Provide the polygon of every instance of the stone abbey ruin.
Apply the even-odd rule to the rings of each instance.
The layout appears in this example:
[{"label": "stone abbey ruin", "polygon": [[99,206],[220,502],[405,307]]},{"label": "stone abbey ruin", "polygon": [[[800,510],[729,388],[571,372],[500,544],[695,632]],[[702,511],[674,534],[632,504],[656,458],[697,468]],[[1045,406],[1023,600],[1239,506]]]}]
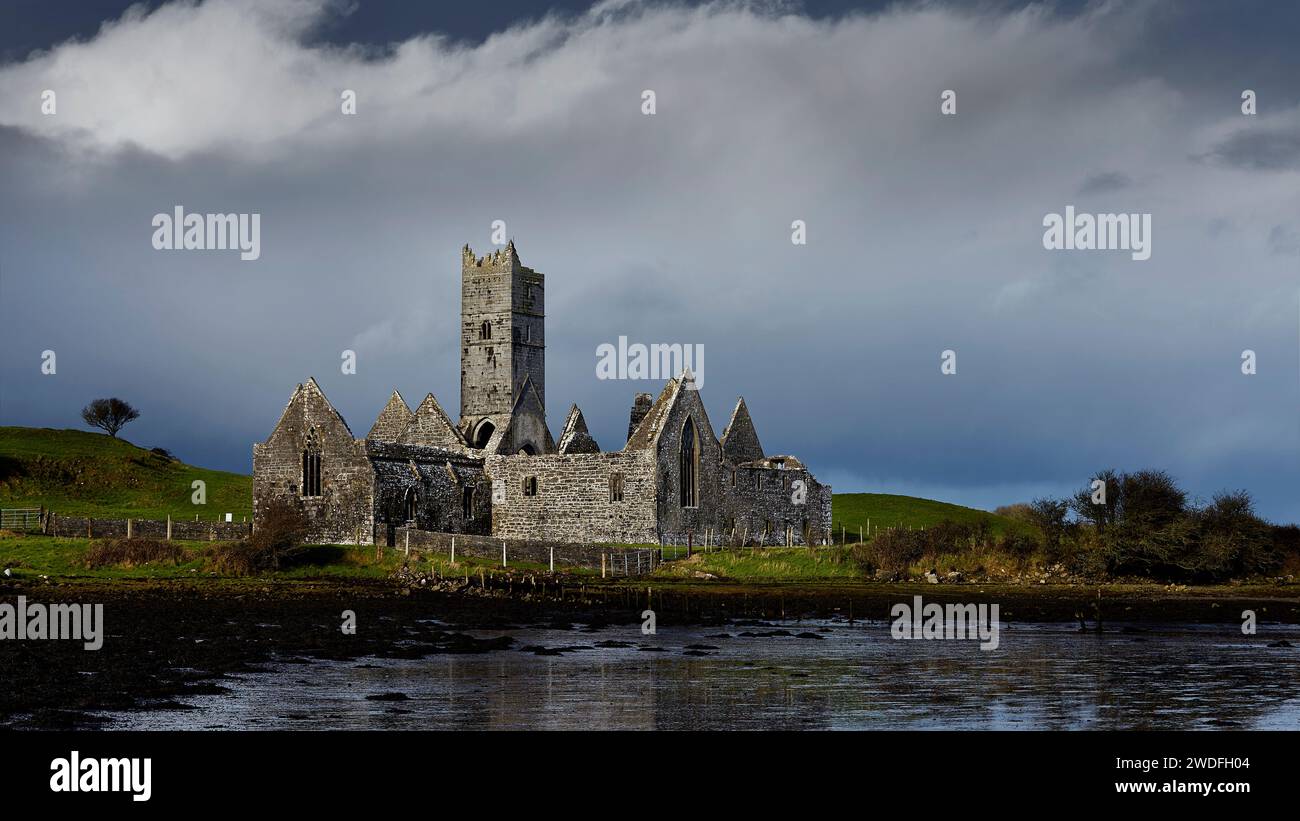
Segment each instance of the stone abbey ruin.
[{"label": "stone abbey ruin", "polygon": [[815,544],[830,538],[831,488],[818,482],[796,457],[765,454],[743,398],[739,399],[720,438],[716,436],[689,370],[668,381],[657,399],[638,393],[632,405],[626,443],[617,451],[601,451],[576,404],[570,409],[557,442],[547,426],[545,410],[544,275],[520,264],[513,243],[479,259],[467,246],[462,249],[461,398],[459,422],[454,425],[430,392],[413,412],[395,391],[367,434],[358,439],[312,378],[297,386],[270,437],[253,446],[254,524],[279,502],[301,508],[312,543],[393,544],[397,528],[566,543],[684,544],[688,541],[752,545]]}]

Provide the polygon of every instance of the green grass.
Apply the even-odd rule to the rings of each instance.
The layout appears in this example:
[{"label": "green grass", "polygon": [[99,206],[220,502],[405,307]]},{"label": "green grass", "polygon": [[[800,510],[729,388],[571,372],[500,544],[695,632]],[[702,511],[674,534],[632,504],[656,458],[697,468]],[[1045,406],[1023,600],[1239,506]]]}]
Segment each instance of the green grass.
[{"label": "green grass", "polygon": [[[251,515],[252,477],[195,467],[151,452],[119,438],[85,431],[0,426],[0,507],[45,507],[63,515],[106,518],[193,519],[195,515],[208,522],[231,512],[236,522]],[[192,504],[192,481],[201,480],[206,483],[206,505]]]},{"label": "green grass", "polygon": [[849,554],[849,549],[840,547],[757,548],[728,549],[712,552],[695,552],[691,558],[667,562],[656,569],[655,576],[662,578],[699,578],[698,573],[710,573],[720,578],[737,581],[792,580],[862,580],[863,574]]},{"label": "green grass", "polygon": [[1034,533],[1030,525],[985,511],[932,500],[891,494],[857,493],[857,494],[833,494],[833,525],[835,537],[839,541],[842,525],[849,542],[858,541],[859,526],[866,538],[868,519],[872,531],[898,526],[917,528],[933,526],[945,520],[974,525],[982,520],[988,523],[993,533],[1017,532]]},{"label": "green grass", "polygon": [[[84,538],[58,538],[29,534],[0,533],[0,565],[11,569],[12,578],[34,580],[43,575],[59,581],[82,580],[161,580],[216,576],[207,567],[205,554],[215,543],[176,541],[186,550],[186,560],[176,563],[165,561],[133,566],[84,567],[84,558],[92,541]],[[306,579],[325,578],[385,578],[402,564],[402,555],[389,549],[380,560],[372,547],[323,545],[306,547],[302,561],[294,567],[248,578]]]},{"label": "green grass", "polygon": [[[378,559],[375,546],[327,545],[307,545],[295,565],[281,570],[244,577],[217,574],[209,569],[205,556],[215,543],[204,541],[175,541],[186,550],[186,559],[178,563],[166,561],[133,566],[85,567],[84,559],[92,541],[85,538],[60,538],[0,531],[0,567],[9,567],[14,580],[35,580],[44,575],[58,581],[137,580],[191,579],[198,577],[251,580],[302,580],[385,579],[407,561],[403,550],[387,548]],[[436,570],[442,576],[478,575],[480,568],[490,574],[503,572],[498,560],[459,556],[454,565],[447,555],[412,551],[410,563],[413,570]],[[511,561],[509,571],[516,573],[545,573],[548,567],[541,563]],[[575,569],[566,565],[558,568],[565,572],[599,576],[599,570]]]}]

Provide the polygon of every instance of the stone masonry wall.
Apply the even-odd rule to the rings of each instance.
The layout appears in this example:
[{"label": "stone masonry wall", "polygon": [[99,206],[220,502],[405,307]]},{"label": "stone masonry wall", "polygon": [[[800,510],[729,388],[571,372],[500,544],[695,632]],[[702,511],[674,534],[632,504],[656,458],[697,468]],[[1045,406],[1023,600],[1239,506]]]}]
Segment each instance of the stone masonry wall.
[{"label": "stone masonry wall", "polygon": [[[513,404],[510,330],[511,326],[510,296],[511,274],[498,266],[465,263],[462,276],[461,341],[461,420],[509,413]],[[490,322],[491,338],[482,338],[482,322]]]},{"label": "stone masonry wall", "polygon": [[[655,515],[655,469],[653,455],[647,451],[588,454],[546,455],[527,457],[489,456],[486,471],[493,486],[492,533],[496,537],[550,540],[565,542],[596,542],[641,544],[658,542]],[[623,501],[611,501],[610,478],[615,472],[622,475]],[[535,496],[524,495],[524,480],[535,477],[538,489]]]},{"label": "stone masonry wall", "polygon": [[[48,535],[61,537],[126,538],[128,529],[127,519],[109,519],[68,516],[51,513],[47,519],[44,532]],[[223,522],[183,520],[172,520],[171,538],[175,540],[208,541],[232,541],[247,538],[252,533],[252,522]],[[132,538],[167,539],[167,522],[163,520],[131,519],[130,529]]]},{"label": "stone masonry wall", "polygon": [[[388,544],[390,534],[395,535],[396,529],[409,525],[425,530],[455,533],[488,533],[490,526],[490,490],[482,476],[483,468],[481,460],[443,449],[382,443],[369,441],[366,448],[373,461],[376,480],[374,499],[375,541]],[[408,519],[408,499],[413,499],[414,517]],[[469,512],[465,511],[466,493],[469,493]]]},{"label": "stone masonry wall", "polygon": [[657,550],[643,549],[624,549],[605,547],[598,544],[584,544],[526,539],[504,539],[494,537],[432,532],[410,528],[399,528],[396,532],[396,548],[404,549],[408,541],[412,551],[434,552],[449,557],[454,537],[456,557],[470,557],[499,564],[502,558],[502,544],[504,540],[507,567],[523,562],[548,566],[553,555],[557,572],[569,567],[601,569],[602,556],[611,575],[624,575],[628,573],[648,572],[660,563]]},{"label": "stone masonry wall", "polygon": [[[818,482],[806,469],[781,469],[743,465],[735,468],[735,483],[731,478],[732,468],[728,465],[723,472],[723,517],[719,530],[726,544],[785,545],[788,527],[794,544],[821,543],[831,530],[831,488]],[[798,503],[795,482],[804,482],[803,503]]]}]

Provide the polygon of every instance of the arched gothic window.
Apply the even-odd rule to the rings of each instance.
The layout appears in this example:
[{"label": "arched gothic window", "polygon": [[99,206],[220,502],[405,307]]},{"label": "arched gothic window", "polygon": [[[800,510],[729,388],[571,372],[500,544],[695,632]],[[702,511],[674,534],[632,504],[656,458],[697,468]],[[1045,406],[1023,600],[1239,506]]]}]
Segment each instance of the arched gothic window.
[{"label": "arched gothic window", "polygon": [[680,457],[680,501],[682,507],[698,507],[697,479],[699,471],[700,455],[699,439],[692,419],[688,417],[682,429]]},{"label": "arched gothic window", "polygon": [[418,520],[419,504],[418,492],[413,488],[408,488],[404,498],[404,517],[405,521],[412,522]]},{"label": "arched gothic window", "polygon": [[319,443],[313,427],[308,434],[306,445],[302,453],[302,496],[307,497],[321,497],[321,457]]}]

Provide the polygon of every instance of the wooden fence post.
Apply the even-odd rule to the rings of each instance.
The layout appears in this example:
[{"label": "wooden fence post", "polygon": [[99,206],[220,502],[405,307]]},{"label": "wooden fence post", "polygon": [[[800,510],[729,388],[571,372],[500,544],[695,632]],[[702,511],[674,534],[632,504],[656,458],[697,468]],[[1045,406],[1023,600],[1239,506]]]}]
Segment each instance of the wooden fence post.
[{"label": "wooden fence post", "polygon": [[451,541],[451,564],[455,564],[456,537],[453,534]]},{"label": "wooden fence post", "polygon": [[606,578],[606,558],[607,554],[603,552],[601,554],[601,569],[602,579]]},{"label": "wooden fence post", "polygon": [[166,540],[168,541],[172,540],[172,517],[168,513],[166,523]]},{"label": "wooden fence post", "polygon": [[126,538],[131,539],[133,535],[133,526],[131,518],[126,518]]},{"label": "wooden fence post", "polygon": [[502,566],[503,568],[507,567],[507,551],[506,542],[503,538],[502,543]]},{"label": "wooden fence post", "polygon": [[554,574],[555,570],[554,561],[554,545],[551,545],[549,551],[550,562],[549,563],[549,569],[551,574]]}]

